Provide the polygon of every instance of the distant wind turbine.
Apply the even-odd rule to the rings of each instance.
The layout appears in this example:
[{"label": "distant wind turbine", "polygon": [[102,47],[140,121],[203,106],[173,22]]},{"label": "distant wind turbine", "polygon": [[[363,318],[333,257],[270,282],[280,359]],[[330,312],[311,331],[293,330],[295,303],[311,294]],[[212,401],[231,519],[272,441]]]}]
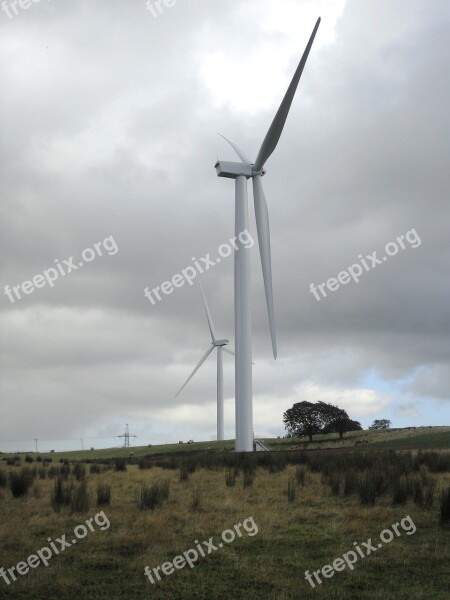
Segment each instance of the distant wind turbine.
[{"label": "distant wind turbine", "polygon": [[226,339],[217,339],[213,322],[203,289],[199,280],[200,288],[206,313],[209,328],[212,342],[210,347],[205,353],[197,365],[183,385],[177,393],[175,397],[177,397],[215,348],[217,349],[217,440],[224,440],[224,408],[223,402],[224,398],[223,393],[223,361],[222,350],[234,356],[234,352],[227,348],[229,341]]},{"label": "distant wind turbine", "polygon": [[[280,138],[296,91],[320,22],[320,17],[316,23],[302,57],[288,89],[262,144],[255,162],[233,142],[226,138],[241,160],[241,163],[218,161],[215,166],[218,176],[235,179],[235,235],[237,240],[240,233],[248,229],[248,209],[247,180],[252,178],[256,222],[273,352],[274,358],[277,357],[272,281],[270,237],[268,210],[262,184],[262,177],[265,173],[264,166],[276,147]],[[250,290],[251,273],[250,268],[250,254],[240,241],[239,247],[235,254],[234,275],[235,329],[236,353],[235,369],[236,403],[236,451],[253,451],[252,370],[252,336]]]}]

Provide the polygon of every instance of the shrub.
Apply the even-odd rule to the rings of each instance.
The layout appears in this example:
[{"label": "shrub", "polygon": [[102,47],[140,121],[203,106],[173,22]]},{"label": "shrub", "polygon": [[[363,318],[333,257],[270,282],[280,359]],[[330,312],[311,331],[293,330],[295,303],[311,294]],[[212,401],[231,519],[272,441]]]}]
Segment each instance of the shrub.
[{"label": "shrub", "polygon": [[143,484],[137,498],[137,505],[140,510],[150,509],[153,510],[162,504],[164,500],[168,499],[169,495],[169,480],[164,480],[151,485]]},{"label": "shrub", "polygon": [[98,484],[97,487],[97,505],[99,506],[108,505],[110,504],[111,496],[111,486],[107,484]]},{"label": "shrub", "polygon": [[88,494],[87,485],[84,479],[77,488],[73,490],[71,502],[71,512],[86,512],[89,508],[89,499]]}]

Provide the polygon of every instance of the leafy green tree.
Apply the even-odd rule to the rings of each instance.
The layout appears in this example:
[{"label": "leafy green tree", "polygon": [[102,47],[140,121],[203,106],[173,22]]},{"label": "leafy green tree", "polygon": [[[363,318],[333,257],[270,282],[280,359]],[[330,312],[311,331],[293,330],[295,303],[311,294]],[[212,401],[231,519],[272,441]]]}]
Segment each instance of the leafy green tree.
[{"label": "leafy green tree", "polygon": [[288,437],[297,437],[308,436],[312,442],[312,436],[321,433],[338,433],[342,440],[345,432],[362,429],[359,422],[351,420],[347,412],[339,407],[321,401],[314,403],[303,401],[294,405],[284,413],[283,420],[288,433]]},{"label": "leafy green tree", "polygon": [[322,433],[338,433],[341,440],[343,437],[345,432],[362,429],[361,425],[359,422],[351,420],[348,414],[345,410],[338,407],[337,406],[322,402],[318,402],[319,409],[321,410],[324,423],[322,430]]},{"label": "leafy green tree", "polygon": [[387,429],[391,426],[391,421],[387,419],[377,419],[369,426],[369,430],[372,430]]},{"label": "leafy green tree", "polygon": [[312,443],[312,436],[320,432],[324,424],[322,412],[317,403],[303,401],[295,404],[283,414],[283,421],[290,437],[297,437],[308,436]]}]

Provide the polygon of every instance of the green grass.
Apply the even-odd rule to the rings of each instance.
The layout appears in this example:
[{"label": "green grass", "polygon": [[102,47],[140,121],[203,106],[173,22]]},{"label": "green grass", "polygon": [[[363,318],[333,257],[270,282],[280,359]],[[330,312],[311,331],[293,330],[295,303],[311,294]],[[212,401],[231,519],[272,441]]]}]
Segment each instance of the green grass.
[{"label": "green grass", "polygon": [[[396,448],[421,448],[426,449],[440,448],[445,449],[450,447],[450,426],[424,427],[395,429],[371,431],[367,430],[348,432],[341,441],[337,434],[317,435],[313,437],[313,442],[309,442],[309,438],[264,438],[274,452],[289,449],[305,450],[351,448],[357,447],[363,450],[370,448],[373,444]],[[169,444],[146,446],[139,446],[128,448],[113,448],[78,451],[68,451],[49,453],[37,453],[32,452],[16,453],[0,453],[0,458],[20,455],[23,459],[26,454],[35,457],[39,455],[44,458],[52,458],[55,463],[61,459],[80,460],[97,460],[121,457],[130,457],[131,452],[136,458],[148,455],[157,455],[162,454],[175,455],[180,453],[188,455],[193,453],[210,451],[219,452],[234,452],[234,439],[224,441],[202,441],[191,444]]]},{"label": "green grass", "polygon": [[378,442],[373,442],[379,446],[396,448],[419,449],[450,449],[450,431],[443,432],[434,432],[397,439],[391,440],[381,440]]}]

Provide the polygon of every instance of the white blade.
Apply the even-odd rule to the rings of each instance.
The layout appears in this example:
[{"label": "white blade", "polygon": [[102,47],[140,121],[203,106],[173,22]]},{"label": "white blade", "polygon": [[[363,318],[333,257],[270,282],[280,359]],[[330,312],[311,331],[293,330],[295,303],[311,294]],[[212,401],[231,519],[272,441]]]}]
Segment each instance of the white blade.
[{"label": "white blade", "polygon": [[231,355],[235,356],[235,352],[223,346],[222,349],[225,352]]},{"label": "white blade", "polygon": [[205,361],[210,354],[214,349],[214,346],[211,346],[208,350],[203,356],[193,371],[180,389],[175,396],[176,398],[194,375]]},{"label": "white blade", "polygon": [[265,197],[262,185],[262,179],[259,174],[258,176],[253,177],[254,202],[256,222],[262,269],[263,275],[266,299],[269,322],[272,343],[273,355],[276,360],[277,354],[276,340],[273,295],[271,259],[270,234],[268,211]]},{"label": "white blade", "polygon": [[275,149],[281,136],[291,105],[305,65],[321,19],[319,17],[314,28],[296,71],[283,100],[263,142],[257,158],[255,162],[255,170],[259,172]]},{"label": "white blade", "polygon": [[229,143],[235,151],[237,155],[238,155],[242,162],[250,164],[252,164],[252,161],[244,151],[226,136],[218,132],[218,136],[219,135]]},{"label": "white blade", "polygon": [[212,340],[213,344],[216,340],[216,336],[211,314],[209,310],[209,309],[203,289],[202,284],[201,286],[200,280],[198,280],[203,299],[205,309]]},{"label": "white blade", "polygon": [[[222,347],[222,350],[226,352],[231,355],[235,356],[235,352],[231,350],[226,348],[227,347]],[[252,361],[252,365],[255,365],[254,361],[253,363]]]}]

